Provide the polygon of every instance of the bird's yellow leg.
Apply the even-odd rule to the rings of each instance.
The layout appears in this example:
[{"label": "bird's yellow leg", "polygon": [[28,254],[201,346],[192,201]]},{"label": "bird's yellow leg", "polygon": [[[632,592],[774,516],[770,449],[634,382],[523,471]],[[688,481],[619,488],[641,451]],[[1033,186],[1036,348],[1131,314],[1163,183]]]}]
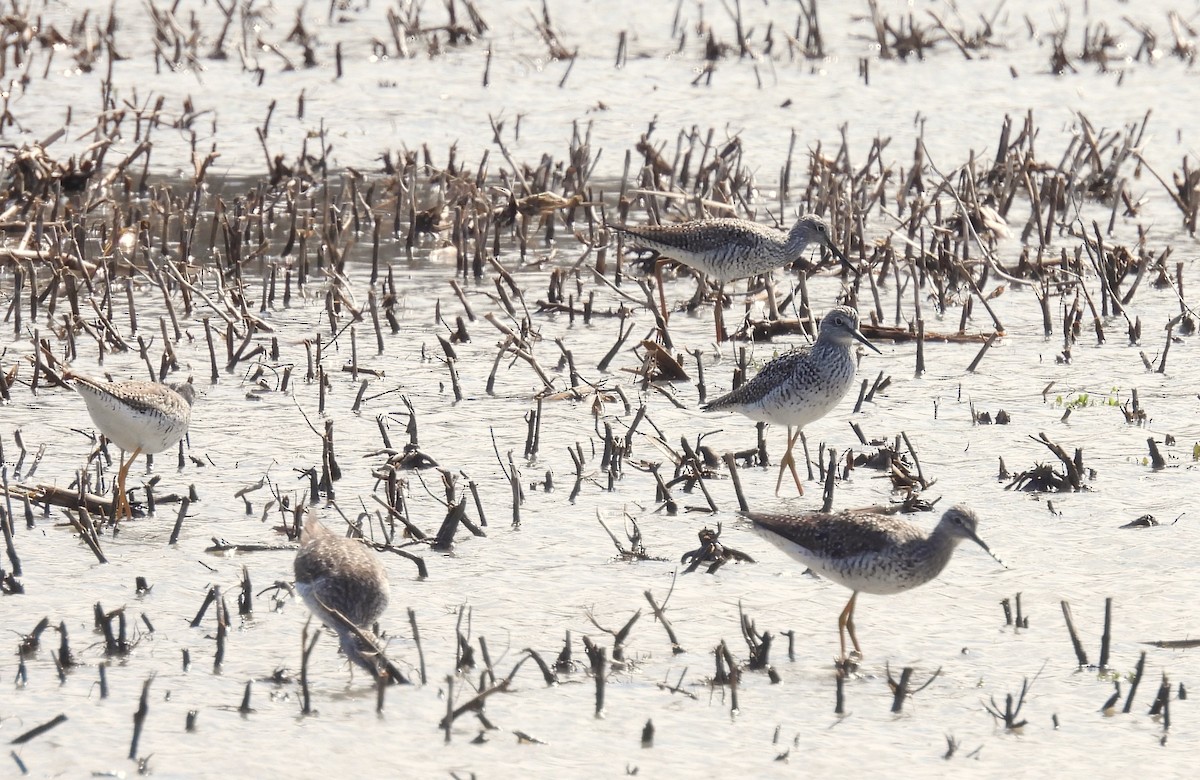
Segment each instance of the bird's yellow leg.
[{"label": "bird's yellow leg", "polygon": [[708,278],[702,273],[698,271],[693,271],[697,283],[696,290],[686,306],[687,310],[690,312],[695,310],[701,306],[708,290],[709,282]]},{"label": "bird's yellow leg", "polygon": [[141,452],[141,448],[137,448],[119,470],[116,487],[116,495],[114,499],[116,503],[116,507],[114,515],[115,519],[131,518],[132,514],[125,488],[126,481],[128,472],[132,464]]},{"label": "bird's yellow leg", "polygon": [[861,653],[854,629],[853,614],[856,603],[858,592],[855,590],[839,617],[839,638],[841,647],[842,659],[847,658],[845,642],[845,633],[849,633],[855,650],[861,658]]},{"label": "bird's yellow leg", "polygon": [[785,468],[790,469],[799,493],[802,497],[804,493],[801,480],[798,474],[793,453],[793,448],[800,434],[800,428],[793,429],[790,425],[787,429],[787,448],[784,456],[780,463],[780,468],[777,481],[776,492],[777,496],[781,486]]},{"label": "bird's yellow leg", "polygon": [[717,343],[722,343],[728,339],[724,325],[723,310],[723,285],[718,285],[717,290],[717,298],[714,309],[714,319]]},{"label": "bird's yellow leg", "polygon": [[798,474],[794,453],[794,447],[801,433],[801,428],[797,427],[795,433],[789,439],[787,456],[789,467],[798,491],[799,495],[803,496],[804,492],[801,479]]}]

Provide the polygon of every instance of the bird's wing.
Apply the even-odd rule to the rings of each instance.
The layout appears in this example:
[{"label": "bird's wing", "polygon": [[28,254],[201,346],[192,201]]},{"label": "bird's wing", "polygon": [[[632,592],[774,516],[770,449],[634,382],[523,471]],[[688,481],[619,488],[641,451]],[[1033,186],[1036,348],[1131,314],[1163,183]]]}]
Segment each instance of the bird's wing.
[{"label": "bird's wing", "polygon": [[776,534],[806,549],[816,551],[827,557],[844,558],[881,552],[897,542],[896,531],[891,518],[881,516],[872,510],[849,510],[837,513],[807,512],[795,514],[749,512],[745,514],[756,526]]},{"label": "bird's wing", "polygon": [[780,386],[782,378],[794,371],[796,364],[804,360],[811,349],[810,345],[802,345],[770,361],[751,379],[736,389],[710,402],[703,407],[704,411],[719,411],[762,401],[770,392]]},{"label": "bird's wing", "polygon": [[636,241],[641,240],[676,245],[685,238],[686,250],[694,252],[704,252],[721,249],[727,250],[734,246],[756,246],[762,239],[762,227],[740,220],[719,219],[702,222],[632,226],[618,229]]}]

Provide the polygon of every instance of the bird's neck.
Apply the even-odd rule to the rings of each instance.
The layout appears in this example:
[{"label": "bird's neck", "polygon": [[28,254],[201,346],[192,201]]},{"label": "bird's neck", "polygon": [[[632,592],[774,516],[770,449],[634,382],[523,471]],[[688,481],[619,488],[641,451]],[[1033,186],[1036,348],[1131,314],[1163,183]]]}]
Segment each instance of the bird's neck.
[{"label": "bird's neck", "polygon": [[845,371],[845,364],[849,364],[853,371],[854,363],[854,358],[846,344],[840,343],[836,340],[819,335],[817,340],[813,344],[811,351],[815,363],[837,373]]},{"label": "bird's neck", "polygon": [[936,577],[945,567],[952,556],[959,539],[951,535],[938,526],[931,535],[921,542],[918,557],[928,562],[928,570],[931,574],[931,578]]},{"label": "bird's neck", "polygon": [[785,251],[788,256],[793,256],[798,257],[804,250],[809,243],[804,230],[798,222],[788,233],[785,243]]}]

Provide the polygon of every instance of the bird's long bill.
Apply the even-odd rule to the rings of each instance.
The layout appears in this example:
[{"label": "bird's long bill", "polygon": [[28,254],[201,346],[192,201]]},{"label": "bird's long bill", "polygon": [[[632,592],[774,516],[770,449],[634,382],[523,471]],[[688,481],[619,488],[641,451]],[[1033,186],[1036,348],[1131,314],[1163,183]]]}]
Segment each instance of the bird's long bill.
[{"label": "bird's long bill", "polygon": [[[856,328],[852,333],[853,337],[869,348],[877,353],[881,354],[881,350],[872,343]],[[976,538],[975,540],[982,544],[984,543]]]},{"label": "bird's long bill", "polygon": [[981,547],[998,563],[1006,568],[1008,568],[1006,564],[993,553],[985,542],[975,534],[971,533],[969,537],[971,540],[975,542]]},{"label": "bird's long bill", "polygon": [[857,278],[858,272],[850,262],[844,253],[826,236],[822,235],[823,241],[821,242],[834,256],[838,258],[844,268],[848,271],[854,273]]}]

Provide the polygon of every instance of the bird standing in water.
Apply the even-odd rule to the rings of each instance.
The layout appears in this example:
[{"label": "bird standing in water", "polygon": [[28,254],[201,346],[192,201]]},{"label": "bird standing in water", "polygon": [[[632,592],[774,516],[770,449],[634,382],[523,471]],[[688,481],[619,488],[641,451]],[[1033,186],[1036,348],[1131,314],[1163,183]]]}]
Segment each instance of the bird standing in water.
[{"label": "bird standing in water", "polygon": [[766,273],[797,260],[809,245],[814,243],[830,251],[849,270],[850,265],[846,257],[832,240],[832,231],[825,219],[815,214],[808,214],[800,217],[787,233],[748,220],[733,218],[706,219],[666,225],[609,226],[629,237],[637,244],[657,252],[662,256],[655,266],[664,320],[668,315],[663,288],[661,270],[664,259],[675,260],[698,271],[716,283],[722,291],[725,282]]},{"label": "bird standing in water", "polygon": [[128,471],[139,454],[153,454],[163,451],[179,442],[188,431],[195,390],[191,380],[171,385],[136,380],[112,382],[101,381],[67,370],[63,378],[72,380],[74,389],[84,398],[90,416],[101,433],[129,456],[119,469],[114,498],[116,519],[122,519],[132,515],[125,487]]},{"label": "bird standing in water", "polygon": [[955,506],[945,512],[931,533],[916,524],[888,513],[882,508],[847,510],[835,513],[803,512],[794,514],[749,512],[745,514],[763,536],[811,570],[851,590],[853,594],[839,617],[839,635],[842,657],[846,658],[845,634],[849,633],[855,652],[862,656],[852,617],[859,592],[888,595],[905,591],[933,580],[942,572],[960,541],[974,541],[991,555],[991,551],[977,534],[978,516],[965,506]]},{"label": "bird standing in water", "polygon": [[829,311],[821,321],[816,342],[792,350],[767,363],[759,373],[740,387],[704,406],[705,411],[736,411],[756,421],[786,426],[788,439],[785,455],[781,461],[776,493],[780,488],[785,468],[790,468],[799,492],[803,496],[803,489],[795,464],[793,449],[803,427],[829,413],[841,400],[853,385],[857,362],[851,348],[856,340],[878,353],[879,349],[869,342],[859,329],[857,312],[851,307],[839,306]]},{"label": "bird standing in water", "polygon": [[337,633],[343,653],[353,662],[377,676],[379,672],[376,649],[370,646],[376,639],[372,627],[383,614],[389,602],[389,584],[385,568],[375,553],[359,540],[335,535],[311,513],[306,519],[300,537],[301,544],[294,561],[295,585],[309,609],[322,623]]}]

